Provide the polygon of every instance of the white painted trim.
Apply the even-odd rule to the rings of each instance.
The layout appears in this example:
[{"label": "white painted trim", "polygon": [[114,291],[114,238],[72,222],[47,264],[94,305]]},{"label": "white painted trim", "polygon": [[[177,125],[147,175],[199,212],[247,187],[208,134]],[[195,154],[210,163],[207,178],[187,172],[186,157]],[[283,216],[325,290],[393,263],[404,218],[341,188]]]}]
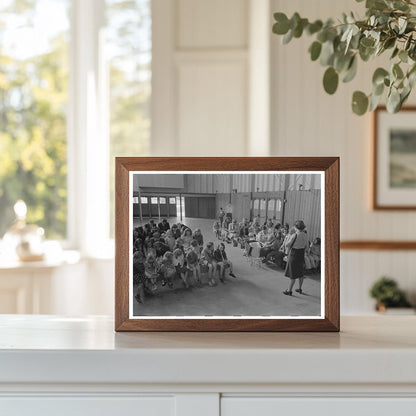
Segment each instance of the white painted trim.
[{"label": "white painted trim", "polygon": [[107,95],[104,85],[107,80],[103,54],[103,38],[105,5],[104,0],[73,0],[72,32],[73,46],[71,53],[71,96],[72,102],[71,106],[70,127],[68,137],[68,189],[69,207],[68,212],[70,240],[73,246],[79,249],[83,255],[94,255],[98,252],[102,252],[102,248],[97,246],[97,242],[108,241],[109,234],[107,228],[104,224],[109,224],[108,183],[108,130],[106,126],[108,122]]},{"label": "white painted trim", "polygon": [[175,32],[175,0],[152,0],[152,88],[151,111],[151,135],[150,152],[152,156],[173,156],[177,155],[178,148],[177,143],[177,128],[176,124],[177,118],[177,96],[175,88],[175,84],[176,74],[174,66]]},{"label": "white painted trim", "polygon": [[249,115],[248,128],[248,154],[251,156],[270,156],[270,136],[271,132],[270,119],[270,52],[271,10],[270,0],[250,0],[249,11],[250,26],[249,41],[249,51],[250,55],[249,64],[249,88],[248,111]]}]

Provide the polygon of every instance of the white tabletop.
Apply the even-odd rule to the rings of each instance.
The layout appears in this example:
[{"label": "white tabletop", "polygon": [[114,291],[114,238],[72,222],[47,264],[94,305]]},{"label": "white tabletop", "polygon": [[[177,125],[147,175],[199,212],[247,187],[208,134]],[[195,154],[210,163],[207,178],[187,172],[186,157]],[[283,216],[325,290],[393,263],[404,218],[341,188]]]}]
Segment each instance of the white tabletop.
[{"label": "white tabletop", "polygon": [[69,318],[54,316],[34,316],[2,315],[0,319],[0,382],[33,382],[52,383],[85,382],[189,384],[204,383],[349,383],[360,382],[416,383],[416,316],[392,316],[346,317],[341,320],[342,332],[336,333],[114,333],[113,319],[106,317],[91,317]]}]

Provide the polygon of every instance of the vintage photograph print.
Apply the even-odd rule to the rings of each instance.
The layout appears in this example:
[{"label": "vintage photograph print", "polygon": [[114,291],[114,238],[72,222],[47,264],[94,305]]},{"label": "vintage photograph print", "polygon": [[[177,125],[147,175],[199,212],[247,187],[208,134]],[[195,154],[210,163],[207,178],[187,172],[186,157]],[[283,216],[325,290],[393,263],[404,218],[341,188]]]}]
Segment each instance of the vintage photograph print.
[{"label": "vintage photograph print", "polygon": [[128,321],[137,329],[150,330],[250,330],[280,330],[278,322],[286,322],[285,327],[290,329],[291,323],[321,321],[326,320],[326,247],[328,243],[325,232],[328,220],[325,211],[326,184],[325,171],[286,169],[275,164],[275,170],[209,169],[210,164],[203,170],[186,169],[186,163],[178,163],[175,170],[153,169],[129,169],[127,174],[128,190],[128,229],[127,300]]},{"label": "vintage photograph print", "polygon": [[416,107],[406,107],[398,114],[389,114],[385,108],[381,107],[374,112],[374,143],[373,208],[378,209],[403,210],[416,209],[416,125],[415,121]]}]

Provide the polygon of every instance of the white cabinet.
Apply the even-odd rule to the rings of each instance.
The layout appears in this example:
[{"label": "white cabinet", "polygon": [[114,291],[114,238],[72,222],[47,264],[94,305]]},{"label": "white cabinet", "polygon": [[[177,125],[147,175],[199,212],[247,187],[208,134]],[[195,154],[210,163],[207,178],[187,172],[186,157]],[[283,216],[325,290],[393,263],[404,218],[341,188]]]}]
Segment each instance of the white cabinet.
[{"label": "white cabinet", "polygon": [[304,398],[300,397],[290,398],[256,397],[242,397],[236,398],[224,397],[221,402],[221,416],[265,416],[288,415],[329,416],[350,416],[354,415],[377,416],[390,416],[396,414],[403,416],[414,416],[416,413],[416,398],[332,398],[328,397],[312,398]]},{"label": "white cabinet", "polygon": [[416,416],[416,316],[397,316],[349,317],[341,319],[341,333],[114,333],[114,320],[104,317],[81,317],[75,318],[39,315],[0,316],[0,415],[19,416],[29,412],[33,416],[97,416],[107,416],[128,414],[151,416],[306,416],[392,416]]},{"label": "white cabinet", "polygon": [[161,396],[157,397],[103,397],[91,395],[87,397],[73,396],[45,396],[39,395],[42,397],[28,397],[0,398],[0,413],[9,416],[21,416],[28,413],[32,416],[52,416],[56,415],[63,416],[115,416],[124,415],[147,416],[175,416],[175,400],[173,396],[167,397]]}]

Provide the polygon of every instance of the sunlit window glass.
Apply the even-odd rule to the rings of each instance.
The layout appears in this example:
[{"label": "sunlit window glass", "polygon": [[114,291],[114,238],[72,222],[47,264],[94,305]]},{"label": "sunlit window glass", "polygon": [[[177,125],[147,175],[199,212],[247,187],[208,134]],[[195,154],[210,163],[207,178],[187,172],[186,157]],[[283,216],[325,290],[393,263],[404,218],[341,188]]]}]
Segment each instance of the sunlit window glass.
[{"label": "sunlit window glass", "polygon": [[111,236],[114,236],[114,156],[141,156],[149,154],[150,130],[151,65],[151,0],[106,0],[107,40],[107,53],[109,69],[110,88],[109,92],[110,104],[110,225]]},{"label": "sunlit window glass", "polygon": [[67,159],[66,113],[67,109],[68,91],[69,0],[1,0],[0,5],[0,239],[14,218],[13,207],[17,199],[24,199],[28,208],[27,221],[44,227],[48,238],[65,238],[67,230],[67,193],[66,189]]}]

